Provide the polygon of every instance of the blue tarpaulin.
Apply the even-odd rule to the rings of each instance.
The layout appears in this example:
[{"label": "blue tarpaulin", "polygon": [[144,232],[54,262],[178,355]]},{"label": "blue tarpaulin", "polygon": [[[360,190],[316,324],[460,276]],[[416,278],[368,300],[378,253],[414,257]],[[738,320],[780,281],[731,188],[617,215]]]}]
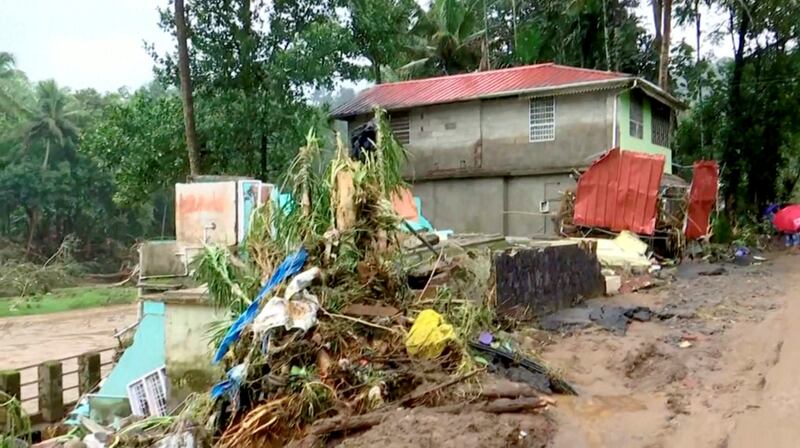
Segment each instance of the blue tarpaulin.
[{"label": "blue tarpaulin", "polygon": [[231,345],[238,340],[244,327],[251,323],[256,316],[259,310],[261,300],[276,286],[289,277],[299,272],[302,268],[307,258],[307,251],[301,247],[298,251],[286,257],[278,267],[250,305],[233,323],[224,337],[217,350],[213,359],[213,364],[219,363],[223,358]]}]

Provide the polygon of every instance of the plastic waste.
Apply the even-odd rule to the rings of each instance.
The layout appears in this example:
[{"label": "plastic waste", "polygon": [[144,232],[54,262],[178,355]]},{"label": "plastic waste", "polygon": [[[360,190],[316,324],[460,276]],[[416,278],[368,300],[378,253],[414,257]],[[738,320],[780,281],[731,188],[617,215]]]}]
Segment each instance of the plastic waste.
[{"label": "plastic waste", "polygon": [[405,343],[407,351],[410,355],[428,359],[432,359],[440,356],[444,349],[450,341],[455,340],[455,334],[452,326],[446,323],[441,315],[432,309],[426,309],[421,312],[414,323],[406,339]]},{"label": "plastic waste", "polygon": [[287,299],[291,299],[299,292],[307,288],[313,281],[321,276],[321,270],[317,267],[313,267],[295,276],[291,281],[287,287],[284,296]]},{"label": "plastic waste", "polygon": [[241,337],[241,333],[245,326],[251,323],[258,313],[261,301],[272,289],[284,280],[300,271],[305,263],[308,255],[304,248],[300,248],[297,252],[291,254],[284,259],[250,305],[234,322],[231,326],[221,342],[211,363],[216,364],[223,359],[231,344],[235,342]]},{"label": "plastic waste", "polygon": [[306,331],[317,323],[316,315],[319,308],[319,303],[316,296],[302,290],[300,294],[295,294],[294,298],[290,300],[277,297],[270,299],[256,318],[252,325],[253,331],[257,334],[262,334],[271,329],[282,326],[288,330],[294,328]]},{"label": "plastic waste", "polygon": [[226,373],[226,379],[212,387],[211,392],[211,398],[216,399],[226,394],[232,395],[236,393],[244,380],[246,375],[247,365],[243,363],[235,366]]}]

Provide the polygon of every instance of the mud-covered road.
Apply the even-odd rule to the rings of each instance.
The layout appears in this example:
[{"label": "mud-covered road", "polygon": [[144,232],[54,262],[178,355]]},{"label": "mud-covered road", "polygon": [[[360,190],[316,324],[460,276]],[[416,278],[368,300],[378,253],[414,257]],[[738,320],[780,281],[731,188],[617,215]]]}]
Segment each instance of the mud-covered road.
[{"label": "mud-covered road", "polygon": [[[84,353],[106,349],[118,345],[113,333],[137,322],[137,305],[130,304],[41,315],[14,317],[0,319],[0,369],[21,369],[22,393],[23,405],[28,412],[34,412],[37,408],[36,400],[31,398],[36,396],[37,387],[36,383],[37,373],[36,368],[23,368],[43,362],[77,356]],[[77,399],[77,389],[71,387],[77,385],[77,360],[73,358],[62,362],[62,372],[73,372],[64,376],[63,381],[65,403]],[[101,360],[106,363],[114,353],[110,351],[101,353]]]},{"label": "mud-covered road", "polygon": [[[800,256],[782,255],[762,264],[743,267],[727,265],[720,276],[698,276],[691,266],[682,267],[678,279],[669,285],[647,291],[599,300],[622,305],[647,306],[655,310],[670,309],[676,316],[670,319],[631,323],[625,336],[594,328],[585,329],[570,335],[551,337],[541,355],[552,365],[560,369],[579,391],[580,397],[559,397],[558,404],[551,412],[557,424],[557,430],[549,446],[558,447],[795,447],[800,445],[800,384],[797,380],[800,370],[800,310]],[[530,334],[530,344],[541,341],[541,335]]]}]

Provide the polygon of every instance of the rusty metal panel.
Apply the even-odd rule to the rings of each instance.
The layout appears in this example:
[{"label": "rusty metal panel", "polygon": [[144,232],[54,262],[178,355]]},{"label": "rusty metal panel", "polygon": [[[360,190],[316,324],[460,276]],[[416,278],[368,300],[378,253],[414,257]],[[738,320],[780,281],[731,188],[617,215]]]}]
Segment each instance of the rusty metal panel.
[{"label": "rusty metal panel", "polygon": [[693,176],[690,192],[690,196],[685,233],[687,239],[696,239],[708,234],[709,220],[710,214],[716,204],[719,176],[719,169],[716,161],[699,161],[694,163]]},{"label": "rusty metal panel", "polygon": [[569,86],[574,84],[631,78],[628,74],[571,67],[548,63],[511,68],[382,84],[377,85],[360,93],[352,100],[336,108],[331,114],[335,117],[346,117],[370,112],[375,105],[388,110],[402,109],[425,105],[438,104],[469,100],[488,96],[540,88]]},{"label": "rusty metal panel", "polygon": [[581,226],[606,228],[614,231],[629,230],[636,233],[650,235],[654,233],[656,220],[656,203],[665,161],[665,157],[661,155],[654,155],[633,151],[622,151],[617,147],[607,152],[582,175],[578,182],[574,212],[574,223]]},{"label": "rusty metal panel", "polygon": [[237,194],[236,181],[219,182],[176,184],[176,241],[192,245],[200,244],[204,242],[228,245],[235,245],[237,241],[237,209],[236,204]]}]

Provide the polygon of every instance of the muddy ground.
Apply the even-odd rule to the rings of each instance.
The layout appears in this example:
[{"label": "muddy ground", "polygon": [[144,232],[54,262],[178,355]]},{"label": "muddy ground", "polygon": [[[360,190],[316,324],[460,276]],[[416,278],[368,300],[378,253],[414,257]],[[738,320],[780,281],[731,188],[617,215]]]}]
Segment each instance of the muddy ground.
[{"label": "muddy ground", "polygon": [[[496,415],[477,413],[456,416],[431,413],[423,409],[397,411],[395,417],[341,443],[346,447],[449,447],[464,448],[520,446],[529,447],[748,447],[752,446],[795,447],[800,436],[800,390],[795,379],[800,369],[800,307],[796,286],[800,281],[800,256],[783,254],[761,264],[742,267],[727,265],[720,276],[700,276],[697,272],[714,270],[706,266],[684,265],[676,281],[654,289],[594,301],[589,304],[645,306],[673,318],[631,323],[625,335],[592,326],[564,334],[527,328],[517,332],[517,340],[560,371],[581,394],[576,397],[557,396],[557,405],[542,414]],[[0,320],[0,366],[8,368],[112,345],[111,332],[135,320],[135,306],[62,313],[55,320],[52,315]]]},{"label": "muddy ground", "polygon": [[503,447],[507,446],[588,448],[603,447],[796,447],[800,442],[800,388],[794,380],[800,370],[800,318],[800,304],[795,286],[800,282],[800,256],[774,255],[771,261],[745,267],[726,265],[712,277],[697,274],[714,270],[717,266],[683,265],[675,280],[662,287],[588,302],[595,305],[645,306],[672,318],[631,323],[625,335],[592,326],[564,333],[544,332],[530,328],[517,332],[518,340],[564,374],[581,395],[575,397],[557,396],[557,405],[541,415],[429,415],[420,410],[406,411],[361,435],[343,442],[345,447]]},{"label": "muddy ground", "polygon": [[[21,369],[22,393],[23,404],[28,412],[35,412],[38,406],[36,400],[29,400],[30,397],[35,397],[37,372],[35,368],[23,368],[47,361],[73,357],[87,352],[102,350],[117,345],[114,333],[137,321],[137,305],[131,304],[49,314],[6,318],[0,319],[0,369]],[[77,362],[74,358],[62,362],[62,372],[73,372],[64,376],[63,385],[65,389],[77,385]],[[68,402],[77,399],[77,389],[65,390],[64,399]],[[114,353],[106,351],[101,354],[101,360],[106,363]]]}]

